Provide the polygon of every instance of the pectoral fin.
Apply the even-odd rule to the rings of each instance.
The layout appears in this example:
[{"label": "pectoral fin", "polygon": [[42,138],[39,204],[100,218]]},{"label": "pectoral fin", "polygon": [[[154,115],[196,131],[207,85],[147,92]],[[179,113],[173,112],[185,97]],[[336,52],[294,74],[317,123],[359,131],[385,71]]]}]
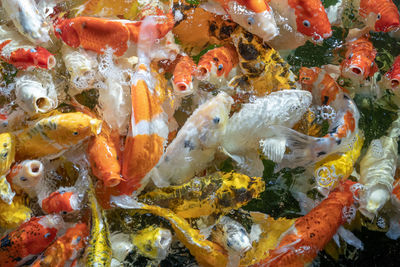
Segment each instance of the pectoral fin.
[{"label": "pectoral fin", "polygon": [[284,154],[286,150],[286,139],[282,138],[269,138],[260,141],[260,146],[264,155],[276,163],[280,163],[282,161]]}]

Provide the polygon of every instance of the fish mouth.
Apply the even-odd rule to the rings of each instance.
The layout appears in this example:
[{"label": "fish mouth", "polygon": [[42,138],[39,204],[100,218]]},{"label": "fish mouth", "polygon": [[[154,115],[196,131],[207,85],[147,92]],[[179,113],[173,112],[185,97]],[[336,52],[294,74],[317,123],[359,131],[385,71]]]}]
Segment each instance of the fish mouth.
[{"label": "fish mouth", "polygon": [[210,73],[209,69],[203,66],[199,66],[198,68],[198,72],[196,76],[196,77],[198,80],[202,80],[202,81],[207,79],[210,75]]},{"label": "fish mouth", "polygon": [[399,79],[391,79],[391,85],[392,89],[397,89],[399,87],[400,83]]},{"label": "fish mouth", "polygon": [[178,82],[177,83],[173,83],[173,87],[175,92],[179,94],[185,93],[189,93],[192,92],[193,87],[192,83]]},{"label": "fish mouth", "polygon": [[350,71],[355,74],[359,76],[363,76],[363,70],[360,68],[355,66],[351,66],[353,67],[350,67]]},{"label": "fish mouth", "polygon": [[48,97],[45,96],[37,98],[35,102],[34,103],[34,107],[36,111],[36,112],[45,113],[49,111],[53,108],[54,104],[54,102]]},{"label": "fish mouth", "polygon": [[108,178],[104,180],[104,185],[107,187],[114,187],[118,185],[123,180],[121,176],[116,174],[111,174],[107,177]]}]

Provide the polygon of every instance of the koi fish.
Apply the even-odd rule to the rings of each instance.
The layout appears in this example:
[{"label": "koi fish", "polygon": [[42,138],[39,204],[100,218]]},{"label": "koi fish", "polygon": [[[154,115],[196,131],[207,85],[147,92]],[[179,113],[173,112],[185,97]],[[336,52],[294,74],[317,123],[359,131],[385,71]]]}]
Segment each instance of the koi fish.
[{"label": "koi fish", "polygon": [[35,160],[26,160],[12,166],[10,172],[7,176],[7,180],[12,184],[13,188],[21,189],[28,194],[32,198],[37,195],[37,189],[36,187],[44,176],[44,166],[41,161]]},{"label": "koi fish", "polygon": [[221,93],[199,106],[186,121],[178,133],[175,139],[169,144],[161,158],[157,164],[148,175],[158,187],[164,187],[171,184],[176,185],[182,184],[204,169],[212,161],[223,136],[232,102],[232,98],[222,91]]},{"label": "koi fish", "polygon": [[300,81],[303,85],[303,88],[310,90],[313,96],[313,104],[321,106],[329,105],[335,113],[334,119],[329,127],[327,136],[321,137],[317,137],[307,136],[291,129],[280,126],[274,126],[276,131],[280,131],[280,135],[286,137],[286,145],[292,151],[284,156],[284,162],[280,165],[283,167],[288,165],[290,160],[290,166],[305,166],[321,160],[331,154],[344,151],[342,150],[352,143],[358,131],[358,122],[360,115],[355,103],[351,99],[327,72],[318,68],[302,68],[300,71]]},{"label": "koi fish", "polygon": [[60,188],[60,189],[52,193],[46,198],[39,202],[43,211],[48,214],[54,213],[58,213],[65,214],[79,210],[80,210],[80,203],[81,201],[77,193],[75,193],[73,188]]},{"label": "koi fish", "polygon": [[396,6],[392,0],[359,0],[359,15],[363,18],[365,23],[367,27],[375,31],[382,32],[388,32],[393,30],[399,27],[400,23],[399,12]]},{"label": "koi fish", "polygon": [[393,64],[389,71],[385,74],[385,77],[389,82],[391,88],[396,95],[400,95],[399,88],[400,90],[400,56],[397,56],[395,59]]},{"label": "koi fish", "polygon": [[194,89],[193,86],[193,77],[195,74],[196,70],[196,66],[191,57],[187,56],[188,55],[184,55],[179,58],[177,63],[173,72],[173,85],[174,91],[176,94],[185,96],[186,95],[192,94]]},{"label": "koi fish", "polygon": [[28,70],[34,68],[52,69],[56,64],[56,60],[53,54],[44,48],[39,46],[35,47],[25,40],[16,32],[4,25],[0,25],[0,59],[10,64],[14,65],[17,69]]},{"label": "koi fish", "polygon": [[[93,17],[77,17],[69,19],[60,19],[55,22],[54,29],[56,37],[60,39],[69,46],[74,48],[81,47],[85,49],[93,51],[99,54],[103,54],[107,47],[113,48],[115,56],[121,56],[125,54],[132,43],[137,43],[139,40],[139,34],[142,23],[142,21],[113,20]],[[172,29],[174,22],[171,13],[164,16],[154,16],[154,20],[156,21],[155,38],[159,39],[163,37]]]},{"label": "koi fish", "polygon": [[346,216],[343,215],[343,211],[349,209],[354,203],[352,187],[355,183],[348,180],[341,183],[338,188],[331,192],[328,197],[304,216],[297,219],[292,227],[282,236],[278,245],[274,250],[270,251],[268,257],[253,266],[302,266],[305,264],[310,263],[332,238],[340,226],[346,222]]},{"label": "koi fish", "polygon": [[246,204],[252,199],[258,197],[260,193],[264,191],[265,185],[261,178],[257,177],[251,177],[238,173],[233,172],[227,173],[218,172],[199,178],[194,178],[188,182],[179,186],[171,186],[154,190],[138,196],[139,201],[149,204],[151,203],[163,207],[168,208],[182,218],[195,218],[203,216],[209,216],[213,214],[225,214],[232,209],[238,209]]},{"label": "koi fish", "polygon": [[0,176],[6,174],[9,170],[11,166],[15,159],[15,143],[16,141],[14,135],[10,133],[4,133],[0,134],[0,142],[1,146],[0,153]]},{"label": "koi fish", "polygon": [[101,130],[102,121],[96,119],[79,112],[75,112],[71,113],[64,113],[41,119],[36,122],[29,128],[16,132],[16,156],[19,160],[29,158],[37,158],[61,153],[72,146],[77,144],[81,141],[93,135],[99,134]]},{"label": "koi fish", "polygon": [[376,139],[372,141],[365,155],[360,163],[360,184],[364,185],[364,189],[360,197],[360,211],[369,218],[373,218],[390,198],[390,195],[393,189],[394,176],[396,169],[396,163],[398,158],[397,147],[398,149],[397,140],[397,135],[395,138],[391,137],[383,136],[379,139]]},{"label": "koi fish", "polygon": [[56,238],[57,233],[63,225],[63,219],[58,215],[46,215],[48,216],[35,217],[24,223],[12,232],[2,237],[0,248],[0,257],[2,265],[12,267],[21,265],[30,261],[35,256],[43,252]]},{"label": "koi fish", "polygon": [[26,37],[35,44],[38,44],[48,42],[50,39],[48,32],[49,28],[45,21],[43,16],[40,13],[36,4],[34,0],[1,0],[2,6],[6,11],[8,15],[20,33]]},{"label": "koi fish", "polygon": [[377,52],[373,46],[372,42],[368,40],[368,36],[363,36],[347,44],[347,48],[345,56],[345,60],[342,61],[341,66],[341,75],[346,78],[349,78],[354,81],[359,83],[363,81],[368,77],[372,77],[377,70],[378,72],[378,68],[374,60]]},{"label": "koi fish", "polygon": [[35,267],[48,266],[61,267],[65,266],[66,263],[75,260],[79,256],[79,252],[85,247],[87,242],[87,238],[89,234],[89,230],[88,226],[84,223],[78,223],[74,226],[69,228],[64,235],[60,237],[52,244],[46,249],[42,256],[41,256],[30,266]]},{"label": "koi fish", "polygon": [[162,106],[162,101],[155,86],[156,82],[150,70],[149,48],[153,45],[156,38],[157,26],[153,17],[144,18],[141,29],[138,51],[140,61],[134,77],[131,89],[132,107],[132,112],[129,132],[127,136],[123,153],[122,172],[123,177],[128,181],[122,185],[118,186],[129,195],[135,190],[143,186],[146,182],[143,178],[158,162],[164,151],[164,146],[168,137],[169,132],[167,115]]},{"label": "koi fish", "polygon": [[14,229],[21,225],[24,222],[30,219],[33,214],[32,210],[28,207],[26,203],[25,198],[19,195],[15,195],[13,198],[11,204],[4,201],[0,201],[0,227],[7,229]]},{"label": "koi fish", "polygon": [[286,140],[282,139],[271,127],[273,125],[283,125],[287,127],[292,127],[295,123],[301,119],[311,103],[312,99],[311,93],[303,90],[282,90],[270,94],[261,98],[257,98],[254,102],[243,104],[240,111],[232,115],[227,124],[226,130],[221,143],[224,152],[235,160],[247,175],[261,177],[264,168],[258,153],[258,151],[261,147],[267,157],[272,160],[279,161],[283,156],[286,149],[285,144]]},{"label": "koi fish", "polygon": [[329,38],[332,34],[331,25],[325,10],[320,0],[271,0],[270,4],[277,16],[276,20],[279,27],[280,35],[271,42],[271,46],[277,49],[283,50],[288,49],[293,49],[303,44],[309,39],[317,43],[321,43],[324,39]]},{"label": "koi fish", "polygon": [[172,241],[172,235],[170,230],[159,227],[150,226],[138,231],[131,236],[132,242],[139,251],[139,253],[148,258],[152,259],[161,260],[165,259],[168,254],[169,249]]},{"label": "koi fish", "polygon": [[233,21],[240,25],[248,31],[260,37],[265,41],[269,41],[279,34],[279,31],[275,21],[273,12],[267,2],[262,0],[253,0],[249,1],[239,0],[236,1],[232,0],[216,0],[221,6],[223,10],[216,5],[216,3],[212,1],[208,1],[208,3],[201,6],[208,11],[219,14],[228,14]]},{"label": "koi fish", "polygon": [[200,59],[197,67],[198,71],[196,78],[200,80],[206,80],[214,84],[221,84],[220,80],[230,80],[235,73],[234,70],[238,63],[238,57],[236,52],[234,48],[227,46],[222,47],[218,47],[211,50],[204,54]]}]

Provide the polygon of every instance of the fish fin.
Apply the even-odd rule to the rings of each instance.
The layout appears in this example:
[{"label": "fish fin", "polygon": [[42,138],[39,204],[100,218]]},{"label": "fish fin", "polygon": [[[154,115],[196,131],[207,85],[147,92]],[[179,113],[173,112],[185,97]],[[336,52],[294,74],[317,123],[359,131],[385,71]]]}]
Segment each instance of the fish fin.
[{"label": "fish fin", "polygon": [[350,29],[348,34],[346,38],[346,43],[351,42],[367,34],[369,34],[370,28],[367,26],[363,27],[365,28],[360,29],[356,28]]},{"label": "fish fin", "polygon": [[214,14],[224,16],[222,15],[227,15],[227,13],[222,6],[218,3],[214,1],[207,1],[206,3],[202,3],[199,7],[209,12]]},{"label": "fish fin", "polygon": [[286,139],[282,138],[269,138],[260,141],[260,145],[262,149],[262,153],[271,160],[277,163],[281,162],[285,153],[286,147]]},{"label": "fish fin", "polygon": [[359,239],[350,231],[346,229],[342,226],[341,225],[338,229],[337,234],[348,244],[360,250],[362,250],[364,249],[363,242]]},{"label": "fish fin", "polygon": [[387,237],[391,239],[396,240],[400,237],[400,228],[399,217],[400,216],[396,215],[394,217],[390,219],[390,225],[389,230],[386,234]]},{"label": "fish fin", "polygon": [[264,169],[264,166],[260,157],[258,153],[259,152],[250,151],[241,155],[231,155],[232,159],[236,161],[239,168],[240,172],[249,176],[252,177],[256,176],[257,177],[262,177]]}]

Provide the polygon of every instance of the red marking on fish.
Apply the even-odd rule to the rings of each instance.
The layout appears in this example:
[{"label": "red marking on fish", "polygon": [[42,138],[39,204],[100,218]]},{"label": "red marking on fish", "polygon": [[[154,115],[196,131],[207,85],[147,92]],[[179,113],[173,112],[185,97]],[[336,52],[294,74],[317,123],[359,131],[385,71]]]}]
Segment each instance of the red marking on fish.
[{"label": "red marking on fish", "polygon": [[60,190],[52,193],[46,198],[42,200],[42,210],[48,214],[53,213],[69,213],[74,211],[79,210],[79,200],[77,194],[73,192]]},{"label": "red marking on fish", "polygon": [[205,79],[210,73],[215,68],[217,76],[219,77],[223,76],[227,78],[232,69],[237,66],[238,62],[238,56],[235,50],[231,47],[219,47],[208,51],[208,52],[201,57],[198,66],[198,79]]},{"label": "red marking on fish", "polygon": [[389,79],[392,90],[394,90],[394,91],[399,89],[400,81],[400,56],[397,56],[395,59],[393,64],[390,69],[385,75],[386,78]]},{"label": "red marking on fish", "polygon": [[184,93],[188,92],[189,93],[193,91],[193,83],[192,85],[193,76],[195,75],[196,67],[195,63],[193,61],[189,56],[186,55],[179,58],[173,72],[173,86],[175,91],[179,93]]},{"label": "red marking on fish", "polygon": [[360,2],[359,13],[361,17],[365,18],[372,17],[374,20],[374,30],[376,31],[387,32],[399,27],[400,23],[399,13],[397,8],[395,4],[390,0],[361,0]]}]

